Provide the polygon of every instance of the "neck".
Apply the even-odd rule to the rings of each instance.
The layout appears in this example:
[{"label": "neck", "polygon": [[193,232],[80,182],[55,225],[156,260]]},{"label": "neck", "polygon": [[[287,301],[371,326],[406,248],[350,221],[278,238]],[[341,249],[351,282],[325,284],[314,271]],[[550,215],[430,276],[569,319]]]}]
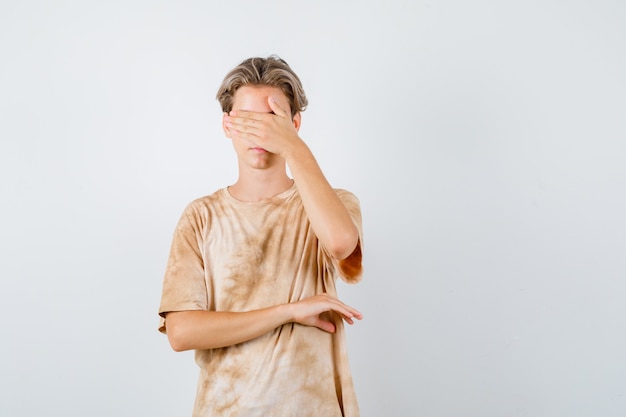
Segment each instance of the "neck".
[{"label": "neck", "polygon": [[236,183],[228,188],[229,193],[237,200],[249,202],[255,202],[270,198],[285,191],[291,187],[293,183],[292,179],[288,177],[285,171],[267,170],[253,170],[248,172],[239,172],[239,177]]}]

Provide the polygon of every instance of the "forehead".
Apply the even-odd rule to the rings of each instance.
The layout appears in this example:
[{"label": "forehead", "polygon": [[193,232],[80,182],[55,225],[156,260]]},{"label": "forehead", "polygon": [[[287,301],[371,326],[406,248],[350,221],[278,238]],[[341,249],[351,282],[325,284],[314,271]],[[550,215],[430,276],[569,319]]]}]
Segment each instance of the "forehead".
[{"label": "forehead", "polygon": [[286,108],[290,108],[287,98],[280,88],[268,86],[242,86],[235,92],[233,100],[233,110],[243,110],[263,112],[271,112],[268,102],[270,96],[274,97],[280,105],[284,105]]}]

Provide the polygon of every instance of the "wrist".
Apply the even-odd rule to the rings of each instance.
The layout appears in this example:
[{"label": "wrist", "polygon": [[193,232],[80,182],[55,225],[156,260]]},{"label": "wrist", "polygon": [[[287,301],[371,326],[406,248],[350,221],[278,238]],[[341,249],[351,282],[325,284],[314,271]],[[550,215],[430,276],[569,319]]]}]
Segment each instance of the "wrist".
[{"label": "wrist", "polygon": [[297,137],[296,141],[293,141],[291,146],[286,150],[282,156],[288,164],[292,164],[295,162],[304,160],[307,158],[312,158],[312,153],[309,148],[306,144],[301,138]]},{"label": "wrist", "polygon": [[281,323],[284,324],[290,323],[295,321],[295,309],[293,303],[287,303],[278,306],[278,315],[279,313]]}]

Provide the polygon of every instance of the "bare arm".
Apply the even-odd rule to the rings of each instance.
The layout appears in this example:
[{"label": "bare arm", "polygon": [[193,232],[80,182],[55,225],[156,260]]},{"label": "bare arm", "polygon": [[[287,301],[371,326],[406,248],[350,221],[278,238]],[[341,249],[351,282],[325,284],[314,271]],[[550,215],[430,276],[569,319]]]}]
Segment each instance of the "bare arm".
[{"label": "bare arm", "polygon": [[354,252],[358,242],[358,231],[345,207],[328,182],[309,148],[303,141],[299,139],[297,143],[285,157],[298,188],[305,210],[317,237],[328,251],[330,255],[337,259],[341,260],[346,258]]},{"label": "bare arm", "polygon": [[176,351],[181,351],[193,349],[210,349],[228,346],[254,339],[283,325],[291,322],[309,326],[314,326],[331,333],[335,331],[335,327],[333,323],[320,318],[320,314],[329,311],[337,313],[349,324],[353,324],[353,319],[362,319],[361,313],[337,299],[326,294],[320,294],[295,303],[285,304],[247,312],[180,311],[168,313],[166,317],[167,334],[172,348]]},{"label": "bare arm", "polygon": [[299,113],[292,120],[289,113],[284,109],[289,107],[284,98],[269,97],[268,102],[274,114],[242,111],[232,111],[225,119],[232,133],[255,143],[271,152],[279,154],[286,160],[296,183],[312,227],[321,243],[334,258],[340,260],[346,259],[357,249],[358,231],[345,207],[328,182],[309,148],[298,135],[300,120]]}]

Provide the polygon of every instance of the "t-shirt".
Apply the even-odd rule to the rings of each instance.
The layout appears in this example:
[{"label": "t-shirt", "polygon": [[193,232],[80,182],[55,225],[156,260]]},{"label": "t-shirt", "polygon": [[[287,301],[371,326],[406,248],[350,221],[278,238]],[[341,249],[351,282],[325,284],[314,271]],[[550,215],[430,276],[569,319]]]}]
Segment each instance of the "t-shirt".
[{"label": "t-shirt", "polygon": [[[160,310],[161,320],[159,330],[166,333],[165,313],[174,311],[197,310],[243,312],[296,301],[325,292],[336,297],[335,279],[338,275],[351,284],[361,279],[360,255],[355,265],[343,269],[327,254],[315,235],[305,212],[297,187],[293,187],[271,198],[257,202],[242,202],[232,197],[226,188],[192,202],[184,211],[176,228],[164,280]],[[195,351],[195,359],[200,368],[200,372],[193,416],[266,417],[312,416],[319,417],[357,417],[359,412],[347,356],[343,321],[335,314],[329,318],[336,324],[336,332],[332,334],[313,327],[289,323],[254,339],[228,347]],[[359,231],[359,255],[362,241],[361,214],[358,199],[349,191],[336,189],[337,194],[346,207]]]}]

